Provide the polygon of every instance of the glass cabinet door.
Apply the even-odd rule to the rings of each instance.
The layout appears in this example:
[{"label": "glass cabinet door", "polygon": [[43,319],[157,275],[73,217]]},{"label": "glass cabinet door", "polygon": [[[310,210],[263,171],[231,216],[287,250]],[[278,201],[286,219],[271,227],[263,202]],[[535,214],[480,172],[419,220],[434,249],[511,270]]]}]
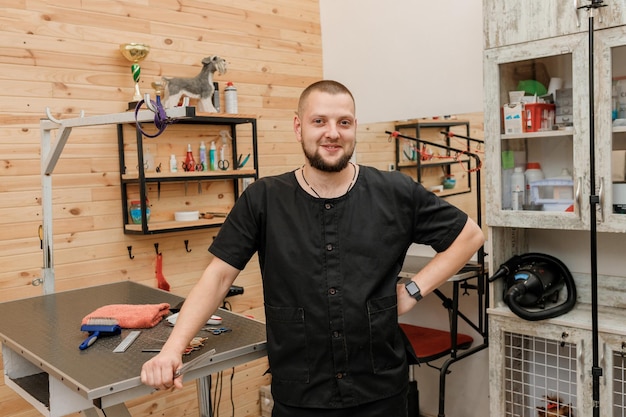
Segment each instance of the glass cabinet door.
[{"label": "glass cabinet door", "polygon": [[596,50],[594,56],[597,62],[597,75],[596,114],[597,126],[595,138],[596,160],[596,179],[597,193],[601,199],[598,208],[598,229],[602,231],[615,232],[626,232],[626,29],[621,27],[596,32]]},{"label": "glass cabinet door", "polygon": [[[588,205],[582,198],[588,173],[588,107],[584,98],[588,96],[587,63],[587,37],[578,34],[504,47],[486,51],[485,72],[485,94],[490,100],[485,100],[485,131],[487,173],[497,173],[487,177],[487,223],[492,226],[568,229],[584,229],[589,224],[585,212]],[[515,178],[524,172],[524,187],[520,188]]]}]

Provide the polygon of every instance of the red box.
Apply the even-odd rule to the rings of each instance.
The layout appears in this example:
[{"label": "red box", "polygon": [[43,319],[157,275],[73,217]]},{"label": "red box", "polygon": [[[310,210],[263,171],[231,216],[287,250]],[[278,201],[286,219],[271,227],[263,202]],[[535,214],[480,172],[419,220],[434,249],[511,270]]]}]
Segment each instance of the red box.
[{"label": "red box", "polygon": [[526,103],[524,106],[525,118],[524,127],[526,132],[533,132],[551,130],[554,124],[555,118],[555,104],[537,103]]}]

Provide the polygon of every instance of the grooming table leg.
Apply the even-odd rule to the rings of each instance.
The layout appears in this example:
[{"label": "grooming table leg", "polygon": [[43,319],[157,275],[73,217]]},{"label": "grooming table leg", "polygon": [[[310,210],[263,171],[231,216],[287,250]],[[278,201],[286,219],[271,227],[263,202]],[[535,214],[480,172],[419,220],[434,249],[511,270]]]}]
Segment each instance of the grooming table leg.
[{"label": "grooming table leg", "polygon": [[210,375],[202,377],[197,380],[198,403],[199,413],[200,417],[209,417],[212,415],[211,408],[211,379]]}]

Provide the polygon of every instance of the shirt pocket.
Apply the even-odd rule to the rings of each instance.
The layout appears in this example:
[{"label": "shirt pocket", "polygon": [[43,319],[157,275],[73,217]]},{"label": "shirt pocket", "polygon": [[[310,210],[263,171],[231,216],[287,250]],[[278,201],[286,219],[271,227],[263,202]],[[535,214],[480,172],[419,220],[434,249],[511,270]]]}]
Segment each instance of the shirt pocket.
[{"label": "shirt pocket", "polygon": [[265,304],[268,347],[268,357],[271,369],[272,379],[277,381],[288,382],[309,383],[310,377],[308,363],[307,344],[304,309],[300,307],[276,307]]},{"label": "shirt pocket", "polygon": [[404,364],[405,358],[404,345],[399,330],[397,311],[397,295],[368,300],[367,304],[369,322],[370,342],[370,351],[372,366],[374,373],[380,373],[391,370],[396,369]]}]

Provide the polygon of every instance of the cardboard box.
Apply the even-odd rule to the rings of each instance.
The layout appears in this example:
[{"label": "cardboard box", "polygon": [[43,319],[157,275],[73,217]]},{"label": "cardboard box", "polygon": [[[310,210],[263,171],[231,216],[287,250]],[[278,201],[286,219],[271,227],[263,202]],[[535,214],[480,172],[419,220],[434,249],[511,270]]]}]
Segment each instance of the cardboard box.
[{"label": "cardboard box", "polygon": [[504,105],[502,110],[503,114],[504,128],[504,134],[512,134],[523,133],[524,131],[525,120],[524,119],[524,108],[523,103],[513,103]]}]

